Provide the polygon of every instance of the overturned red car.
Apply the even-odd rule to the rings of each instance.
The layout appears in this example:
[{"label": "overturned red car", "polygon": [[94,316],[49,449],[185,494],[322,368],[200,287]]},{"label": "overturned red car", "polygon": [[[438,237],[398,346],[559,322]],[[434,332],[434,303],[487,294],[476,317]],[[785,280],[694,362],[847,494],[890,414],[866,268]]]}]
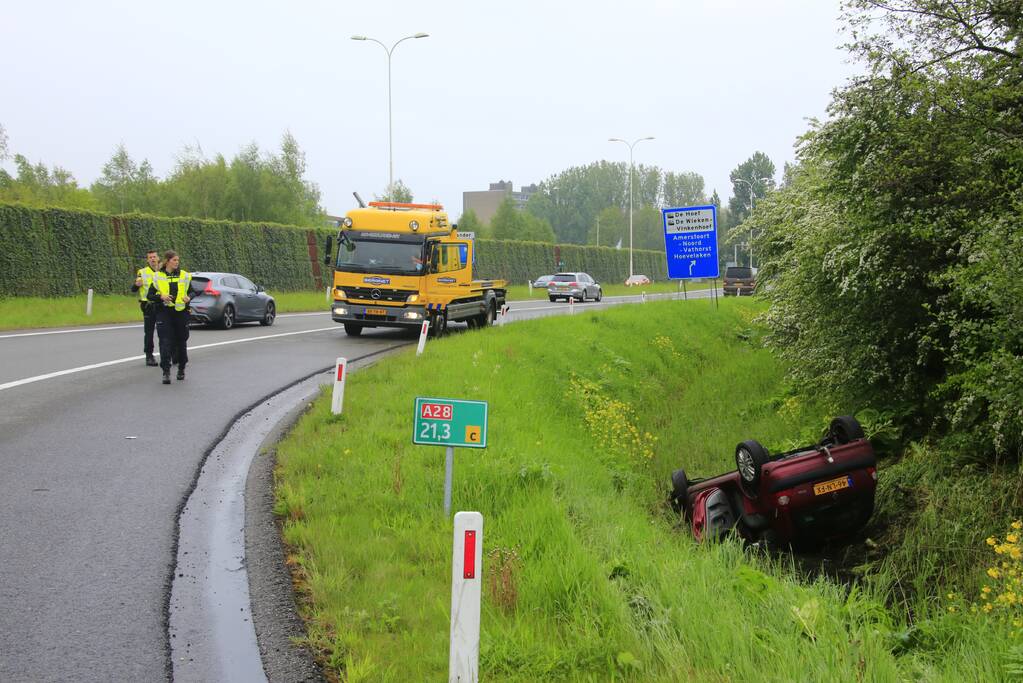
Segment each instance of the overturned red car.
[{"label": "overturned red car", "polygon": [[825,436],[816,444],[772,455],[756,440],[746,440],[736,446],[736,470],[712,478],[690,480],[682,468],[672,474],[671,504],[691,525],[695,538],[720,537],[734,529],[747,541],[786,546],[811,545],[846,537],[860,530],[872,516],[877,477],[876,456],[858,421],[852,415],[833,418]]}]

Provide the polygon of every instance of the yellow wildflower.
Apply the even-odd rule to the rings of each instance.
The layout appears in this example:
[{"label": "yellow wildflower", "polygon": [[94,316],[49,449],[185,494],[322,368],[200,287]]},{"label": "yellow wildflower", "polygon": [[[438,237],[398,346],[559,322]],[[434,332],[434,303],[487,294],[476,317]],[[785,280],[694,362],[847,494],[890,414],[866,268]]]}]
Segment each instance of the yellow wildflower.
[{"label": "yellow wildflower", "polygon": [[982,593],[987,594],[991,592],[991,588],[989,586],[985,585],[982,589]]},{"label": "yellow wildflower", "polygon": [[992,611],[994,606],[990,603],[988,603],[983,606],[983,611],[988,613]]},{"label": "yellow wildflower", "polygon": [[997,543],[997,539],[994,537],[989,537],[986,539],[986,543],[990,546],[995,546]]},{"label": "yellow wildflower", "polygon": [[1014,521],[1011,525],[1011,529],[1018,530],[1023,529],[1023,522],[1019,521]]},{"label": "yellow wildflower", "polygon": [[996,579],[1000,577],[1000,573],[998,569],[993,567],[987,570],[987,574],[992,578]]},{"label": "yellow wildflower", "polygon": [[1018,539],[1019,538],[1017,534],[1011,533],[1006,535],[1006,541],[1013,544],[1017,543]]}]

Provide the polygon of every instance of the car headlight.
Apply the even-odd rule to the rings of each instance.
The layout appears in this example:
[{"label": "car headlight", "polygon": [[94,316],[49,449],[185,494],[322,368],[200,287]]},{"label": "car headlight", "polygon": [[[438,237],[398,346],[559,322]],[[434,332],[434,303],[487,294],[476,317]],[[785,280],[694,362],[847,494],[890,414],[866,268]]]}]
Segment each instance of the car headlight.
[{"label": "car headlight", "polygon": [[420,313],[413,311],[409,311],[404,313],[404,318],[412,320],[417,320],[421,318]]},{"label": "car headlight", "polygon": [[412,303],[416,302],[420,299],[419,298],[418,294],[412,294],[407,297],[406,302],[408,303]]},{"label": "car headlight", "polygon": [[333,311],[335,315],[347,315],[348,312],[346,308],[342,307],[334,307]]},{"label": "car headlight", "polygon": [[334,299],[346,299],[347,295],[343,289],[339,287],[334,289]]}]

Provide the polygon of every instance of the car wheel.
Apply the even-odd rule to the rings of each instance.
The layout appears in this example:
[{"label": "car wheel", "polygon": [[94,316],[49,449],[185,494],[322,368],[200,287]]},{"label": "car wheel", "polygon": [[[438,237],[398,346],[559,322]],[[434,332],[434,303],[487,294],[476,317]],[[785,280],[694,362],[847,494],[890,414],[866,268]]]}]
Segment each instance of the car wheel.
[{"label": "car wheel", "polygon": [[758,442],[754,440],[746,440],[737,445],[735,455],[736,466],[740,479],[740,485],[748,497],[757,498],[762,467],[769,461],[769,455],[766,449]]},{"label": "car wheel", "polygon": [[672,489],[669,500],[673,510],[677,513],[682,513],[688,516],[690,509],[689,482],[684,469],[679,469],[674,471],[671,478],[672,484]]},{"label": "car wheel", "polygon": [[233,328],[235,323],[235,312],[233,306],[230,304],[226,304],[220,323],[220,327],[223,329],[228,330]]},{"label": "car wheel", "polygon": [[360,336],[363,330],[363,326],[358,324],[348,323],[344,323],[344,327],[345,331],[348,336]]},{"label": "car wheel", "polygon": [[263,316],[259,323],[263,326],[272,326],[276,317],[276,311],[274,302],[268,302]]},{"label": "car wheel", "polygon": [[860,424],[854,416],[842,416],[836,417],[831,421],[828,432],[829,437],[837,444],[846,444],[855,440],[865,438],[865,434]]},{"label": "car wheel", "polygon": [[553,303],[554,302],[556,302],[557,298],[553,296],[549,296],[549,301]]},{"label": "car wheel", "polygon": [[596,302],[600,302],[602,299],[602,290],[598,287],[597,294],[595,300]]}]

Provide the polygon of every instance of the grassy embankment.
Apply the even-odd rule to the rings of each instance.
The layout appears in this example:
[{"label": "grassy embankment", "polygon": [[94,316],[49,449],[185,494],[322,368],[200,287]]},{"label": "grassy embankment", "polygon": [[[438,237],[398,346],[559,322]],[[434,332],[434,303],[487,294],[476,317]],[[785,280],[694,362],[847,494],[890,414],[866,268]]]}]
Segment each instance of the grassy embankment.
[{"label": "grassy embankment", "polygon": [[[142,322],[137,299],[126,295],[94,295],[92,316],[86,316],[86,295],[71,297],[49,298],[39,297],[0,297],[0,330],[57,327],[137,322]],[[325,291],[273,292],[279,313],[327,310]]]},{"label": "grassy embankment", "polygon": [[[86,316],[86,295],[72,297],[49,298],[37,297],[0,297],[0,330],[111,324],[141,321],[137,300],[127,295],[94,295],[92,316]],[[327,304],[324,291],[299,291],[295,292],[273,292],[279,313],[319,311],[327,311]],[[605,296],[636,295],[644,290],[649,294],[678,292],[678,284],[666,282],[640,287],[626,287],[622,285],[604,285]],[[546,290],[535,289],[531,298],[527,286],[517,285],[509,288],[509,300],[546,299]],[[696,282],[688,285],[690,291],[709,288],[709,283]]]},{"label": "grassy embankment", "polygon": [[[825,425],[830,413],[780,396],[782,369],[760,345],[751,322],[757,303],[733,298],[716,310],[707,302],[661,302],[517,324],[429,343],[422,359],[406,353],[349,378],[344,416],[331,417],[327,397],[318,400],[279,449],[277,505],[302,593],[310,640],[331,673],[346,681],[443,680],[447,665],[450,592],[451,525],[442,512],[443,448],[411,446],[412,405],[417,394],[490,401],[490,448],[456,453],[453,507],[484,513],[484,592],[481,676],[484,680],[791,681],[1000,680],[1012,642],[1008,628],[985,615],[919,594],[911,595],[912,622],[880,580],[849,587],[824,578],[804,579],[792,561],[747,551],[734,541],[696,545],[663,503],[669,472],[683,462],[694,476],[714,474],[731,468],[734,443],[753,436],[776,448]],[[973,548],[983,549],[983,532],[970,539]]]}]

